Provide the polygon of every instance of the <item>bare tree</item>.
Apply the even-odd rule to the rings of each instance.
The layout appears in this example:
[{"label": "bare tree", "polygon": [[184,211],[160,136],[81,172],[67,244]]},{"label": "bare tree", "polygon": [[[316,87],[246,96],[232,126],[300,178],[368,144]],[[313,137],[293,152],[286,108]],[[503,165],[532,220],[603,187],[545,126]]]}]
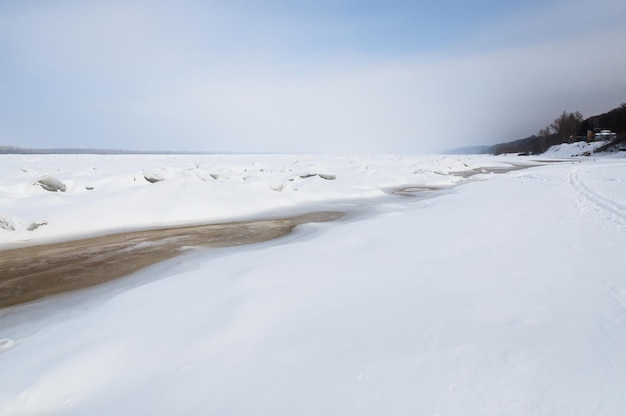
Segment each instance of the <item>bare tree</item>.
[{"label": "bare tree", "polygon": [[577,133],[578,128],[582,125],[583,120],[583,116],[580,112],[570,113],[564,112],[557,118],[554,121],[548,128],[552,130],[558,137],[562,142],[566,141],[570,136],[575,137]]},{"label": "bare tree", "polygon": [[546,138],[552,134],[552,131],[550,126],[548,126],[542,129],[538,132],[538,136]]}]

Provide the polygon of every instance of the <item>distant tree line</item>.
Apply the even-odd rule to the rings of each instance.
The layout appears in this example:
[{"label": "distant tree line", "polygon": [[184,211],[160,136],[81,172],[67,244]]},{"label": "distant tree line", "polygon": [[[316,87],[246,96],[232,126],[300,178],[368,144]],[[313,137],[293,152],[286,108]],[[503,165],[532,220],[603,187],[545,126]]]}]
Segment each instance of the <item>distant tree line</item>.
[{"label": "distant tree line", "polygon": [[617,133],[619,138],[626,138],[626,102],[619,107],[605,113],[584,119],[580,112],[569,113],[565,111],[560,115],[549,125],[543,128],[536,134],[523,139],[510,142],[497,144],[492,146],[489,153],[497,154],[508,153],[537,154],[543,153],[551,146],[574,141],[586,140],[588,137],[588,132],[596,132],[602,129],[608,129]]},{"label": "distant tree line", "polygon": [[0,146],[0,154],[88,154],[111,155],[121,155],[144,154],[211,154],[207,152],[195,152],[173,151],[137,151],[113,149],[84,149],[70,148],[48,149],[24,148],[13,146]]},{"label": "distant tree line", "polygon": [[132,154],[137,152],[125,150],[105,149],[87,149],[65,148],[48,149],[34,148],[25,148],[13,146],[0,146],[0,154],[105,154],[103,155],[112,154]]}]

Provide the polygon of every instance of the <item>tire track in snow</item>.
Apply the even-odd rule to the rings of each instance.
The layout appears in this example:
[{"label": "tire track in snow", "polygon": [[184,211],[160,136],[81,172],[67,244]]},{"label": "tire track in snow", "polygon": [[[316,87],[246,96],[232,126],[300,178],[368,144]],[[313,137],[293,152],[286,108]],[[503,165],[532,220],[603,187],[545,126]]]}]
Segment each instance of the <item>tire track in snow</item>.
[{"label": "tire track in snow", "polygon": [[[589,205],[597,211],[604,214],[602,216],[608,219],[623,229],[626,229],[626,207],[604,195],[600,192],[594,190],[581,179],[579,174],[582,167],[577,167],[569,173],[569,183],[576,193]],[[612,283],[603,277],[597,278],[604,286],[608,288],[610,296],[617,306],[621,311],[620,316],[616,318],[613,324],[616,328],[620,328],[619,333],[621,334],[621,338],[626,337],[626,333],[624,330],[626,327],[626,290],[621,290]]]},{"label": "tire track in snow", "polygon": [[585,202],[586,202],[598,211],[604,214],[603,216],[607,218],[621,227],[626,229],[626,207],[595,190],[590,187],[580,178],[579,173],[582,167],[576,167],[569,175],[569,183],[576,193],[582,197]]}]

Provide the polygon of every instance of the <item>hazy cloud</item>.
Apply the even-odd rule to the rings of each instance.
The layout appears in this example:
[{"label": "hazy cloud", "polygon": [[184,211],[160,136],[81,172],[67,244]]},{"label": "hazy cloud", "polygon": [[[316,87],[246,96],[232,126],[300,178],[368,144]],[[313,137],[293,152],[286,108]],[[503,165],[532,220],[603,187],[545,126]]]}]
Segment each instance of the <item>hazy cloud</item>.
[{"label": "hazy cloud", "polygon": [[[412,2],[398,2],[395,9],[355,11],[350,2],[297,7],[288,2],[272,2],[261,8],[258,2],[65,2],[4,5],[0,16],[1,88],[0,143],[25,146],[67,146],[151,149],[283,152],[432,152],[468,144],[491,143],[533,134],[564,110],[579,110],[588,116],[626,102],[626,52],[622,45],[626,30],[618,19],[626,13],[626,6],[611,0],[599,2],[546,2],[490,13],[486,9],[483,24],[451,26],[442,13],[437,24],[428,25],[433,37],[432,45],[420,38],[424,32],[401,29],[409,37],[398,40],[391,23],[404,21],[403,12]],[[416,20],[420,10],[405,13]],[[381,30],[381,39],[376,41],[376,30]]]}]

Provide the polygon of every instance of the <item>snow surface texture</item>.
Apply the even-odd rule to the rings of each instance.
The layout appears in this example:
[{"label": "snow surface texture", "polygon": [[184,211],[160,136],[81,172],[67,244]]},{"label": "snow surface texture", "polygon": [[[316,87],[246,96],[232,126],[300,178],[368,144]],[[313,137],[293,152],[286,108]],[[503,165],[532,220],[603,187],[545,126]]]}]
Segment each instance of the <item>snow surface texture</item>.
[{"label": "snow surface texture", "polygon": [[[622,415],[626,406],[626,282],[623,255],[626,239],[626,159],[612,158],[577,160],[482,177],[429,200],[388,196],[376,215],[331,223],[306,225],[286,242],[270,242],[243,249],[196,253],[141,272],[159,279],[73,307],[44,302],[24,305],[0,315],[0,415],[109,415],[113,414],[198,415],[210,414],[257,415]],[[168,220],[196,220],[197,209],[186,204],[210,202],[197,194],[201,186],[245,187],[246,197],[229,199],[236,216],[252,214],[249,205],[262,200],[261,210],[314,199],[316,194],[324,198],[364,198],[378,195],[377,188],[437,179],[447,185],[457,179],[431,172],[436,169],[501,164],[503,159],[442,157],[436,158],[347,158],[311,157],[294,165],[293,156],[265,157],[263,164],[280,173],[264,175],[259,165],[250,173],[250,158],[226,156],[214,167],[167,167],[159,183],[146,182],[142,169],[170,166],[164,158],[110,157],[100,177],[93,173],[97,160],[41,158],[25,165],[23,157],[11,164],[25,166],[31,174],[14,174],[3,187],[2,209],[18,226],[43,217],[50,222],[32,233],[89,223],[78,216],[99,204],[107,224],[115,224],[146,197],[149,212],[160,196],[176,202]],[[54,174],[68,186],[64,194],[31,189],[32,181],[57,163],[67,169]],[[336,175],[336,180],[298,179],[303,172]],[[86,209],[69,221],[59,214],[74,204]],[[19,322],[20,316],[35,308],[44,309],[37,321]],[[274,206],[261,195],[268,190],[276,195],[292,195]],[[150,225],[164,212],[160,206],[142,225]],[[245,171],[254,181],[250,184],[240,176]],[[0,230],[6,236],[25,231]],[[223,188],[219,202],[227,207]],[[283,185],[282,193],[269,188]],[[198,185],[188,177],[200,176]],[[31,199],[40,200],[38,211]],[[88,184],[94,191],[81,191]]]},{"label": "snow surface texture", "polygon": [[549,157],[564,157],[566,158],[576,156],[590,156],[595,150],[604,145],[607,144],[607,141],[588,142],[582,141],[571,143],[565,143],[558,145],[552,146],[542,155]]},{"label": "snow surface texture", "polygon": [[[123,156],[84,155],[80,156],[21,155],[5,156],[0,157],[0,245],[11,243],[28,243],[71,238],[93,234],[172,225],[180,225],[246,218],[311,203],[383,196],[386,189],[401,186],[449,186],[461,181],[454,173],[484,166],[507,166],[501,160],[482,157],[449,158],[440,156],[410,157],[391,156],[375,157],[266,155],[242,156],[195,155]],[[30,230],[36,223],[43,225]]]}]

